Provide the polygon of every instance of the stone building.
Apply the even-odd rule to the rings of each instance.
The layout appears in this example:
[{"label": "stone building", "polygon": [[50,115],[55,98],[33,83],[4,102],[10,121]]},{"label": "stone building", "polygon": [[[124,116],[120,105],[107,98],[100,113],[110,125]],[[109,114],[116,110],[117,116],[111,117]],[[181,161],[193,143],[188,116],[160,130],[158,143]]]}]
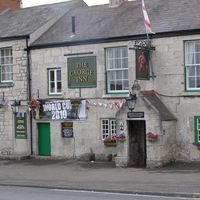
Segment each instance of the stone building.
[{"label": "stone building", "polygon": [[[198,21],[198,0],[181,0],[145,0],[146,6],[155,34],[149,34],[150,40],[146,40],[146,35],[140,1],[124,1],[110,1],[109,5],[75,7],[64,14],[53,23],[49,23],[47,28],[34,38],[28,45],[27,49],[30,54],[31,96],[27,97],[32,103],[30,114],[31,118],[28,134],[32,141],[20,139],[20,142],[24,142],[32,146],[32,155],[70,158],[91,159],[114,159],[117,166],[143,166],[152,167],[175,161],[192,161],[199,160],[200,156],[198,148],[200,139],[199,132],[199,111],[198,104],[200,87],[199,80],[199,51],[200,25]],[[136,101],[134,109],[128,109],[127,100]],[[109,140],[114,135],[125,139],[120,138]]]},{"label": "stone building", "polygon": [[35,41],[42,34],[64,14],[74,7],[85,5],[82,1],[75,1],[29,8],[21,9],[19,0],[2,0],[0,3],[0,55],[1,59],[0,70],[0,156],[6,156],[29,155],[31,152],[31,143],[30,118],[27,104],[31,96],[30,88],[31,90],[30,75],[30,52],[27,51],[29,44]]}]

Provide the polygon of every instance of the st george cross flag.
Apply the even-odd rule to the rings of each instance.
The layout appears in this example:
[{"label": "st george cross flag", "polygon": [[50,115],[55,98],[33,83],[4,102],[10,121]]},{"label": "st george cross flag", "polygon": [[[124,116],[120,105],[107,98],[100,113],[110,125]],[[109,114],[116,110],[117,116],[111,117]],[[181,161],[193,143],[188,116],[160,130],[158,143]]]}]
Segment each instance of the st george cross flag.
[{"label": "st george cross flag", "polygon": [[152,31],[151,25],[147,12],[145,5],[144,0],[142,0],[142,7],[144,18],[144,23],[146,30],[147,34],[150,33],[156,34]]}]

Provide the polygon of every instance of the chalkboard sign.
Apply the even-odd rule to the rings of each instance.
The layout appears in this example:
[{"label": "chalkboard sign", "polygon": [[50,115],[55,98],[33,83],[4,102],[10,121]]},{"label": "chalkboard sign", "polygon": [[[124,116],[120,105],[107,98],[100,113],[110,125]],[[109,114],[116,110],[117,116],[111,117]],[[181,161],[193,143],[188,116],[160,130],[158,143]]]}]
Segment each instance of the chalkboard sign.
[{"label": "chalkboard sign", "polygon": [[63,122],[62,124],[61,122],[62,136],[62,137],[67,138],[73,138],[73,122]]}]

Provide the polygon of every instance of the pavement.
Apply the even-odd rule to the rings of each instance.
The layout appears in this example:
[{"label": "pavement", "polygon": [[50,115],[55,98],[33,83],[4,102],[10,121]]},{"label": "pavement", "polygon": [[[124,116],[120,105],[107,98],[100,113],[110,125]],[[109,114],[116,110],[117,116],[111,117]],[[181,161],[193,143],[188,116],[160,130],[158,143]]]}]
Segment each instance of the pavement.
[{"label": "pavement", "polygon": [[183,197],[190,198],[200,198],[200,163],[178,163],[160,168],[153,169],[139,168],[116,168],[113,162],[91,162],[71,160],[52,160],[30,159],[24,160],[0,160],[0,185],[35,187],[80,190],[86,190],[110,192],[118,192],[136,194],[140,194]]}]

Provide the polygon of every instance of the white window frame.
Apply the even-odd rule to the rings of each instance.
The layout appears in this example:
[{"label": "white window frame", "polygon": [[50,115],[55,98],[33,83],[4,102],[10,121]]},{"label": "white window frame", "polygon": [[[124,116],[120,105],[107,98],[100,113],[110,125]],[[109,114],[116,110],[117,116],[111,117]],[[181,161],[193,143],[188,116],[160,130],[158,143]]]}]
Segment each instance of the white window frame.
[{"label": "white window frame", "polygon": [[195,116],[194,119],[195,125],[194,132],[195,136],[194,134],[194,139],[195,143],[200,143],[200,116]]},{"label": "white window frame", "polygon": [[101,139],[103,140],[107,137],[111,137],[116,134],[116,126],[117,122],[116,124],[116,119],[101,119]]},{"label": "white window frame", "polygon": [[[49,90],[49,94],[52,95],[62,94],[62,77],[61,75],[61,79],[59,82],[57,79],[57,71],[61,71],[61,68],[55,68],[53,69],[48,69],[48,82]],[[53,82],[55,86],[55,92],[51,92],[51,83]],[[61,92],[59,92],[57,91],[58,87],[57,83],[60,82],[61,82]],[[53,70],[54,74],[54,81],[51,81],[50,78],[51,78],[50,74]],[[62,76],[62,73],[61,74]]]},{"label": "white window frame", "polygon": [[[1,73],[0,82],[3,83],[8,83],[13,82],[13,56],[12,47],[3,47],[5,48],[0,48],[0,71],[1,69],[0,75]],[[5,74],[9,74],[10,79],[3,80],[3,75]],[[3,68],[10,68],[10,70],[6,72],[3,72]],[[4,51],[4,55],[2,55],[2,51]],[[7,56],[7,51],[9,52]]]},{"label": "white window frame", "polygon": [[[197,43],[200,47],[200,40],[196,40],[192,41],[185,41],[185,73],[186,87],[186,91],[200,91],[200,51],[196,51],[196,47]],[[190,79],[194,79],[195,86],[194,87],[190,87],[189,83],[190,81]],[[193,67],[193,69],[194,75],[190,75],[190,72]],[[197,55],[199,56],[198,59],[199,61],[197,61]],[[199,86],[197,86],[197,79],[198,81]]]},{"label": "white window frame", "polygon": [[197,134],[198,142],[200,142],[200,117],[198,117],[197,126],[197,133],[198,135]]},{"label": "white window frame", "polygon": [[[107,93],[128,93],[129,89],[127,84],[127,89],[123,89],[125,88],[125,82],[128,82],[129,85],[129,78],[124,78],[126,72],[128,77],[128,51],[128,50],[127,46],[119,46],[115,47],[105,48],[106,54],[106,69],[107,87]],[[122,83],[122,89],[117,89],[117,81],[121,81]],[[124,76],[120,79],[117,79],[117,72],[122,72],[122,76]],[[114,82],[115,84],[115,90],[111,89],[111,82]],[[110,75],[113,71],[114,73],[115,78],[113,80],[109,80],[111,79],[111,75]],[[116,57],[116,50],[120,51],[119,52],[119,57]],[[119,68],[116,67],[117,63],[120,64],[121,67],[118,66]],[[124,57],[122,51],[125,51],[125,55]],[[124,66],[123,63],[126,63],[127,65],[127,66]],[[110,54],[109,52],[110,50]]]}]

